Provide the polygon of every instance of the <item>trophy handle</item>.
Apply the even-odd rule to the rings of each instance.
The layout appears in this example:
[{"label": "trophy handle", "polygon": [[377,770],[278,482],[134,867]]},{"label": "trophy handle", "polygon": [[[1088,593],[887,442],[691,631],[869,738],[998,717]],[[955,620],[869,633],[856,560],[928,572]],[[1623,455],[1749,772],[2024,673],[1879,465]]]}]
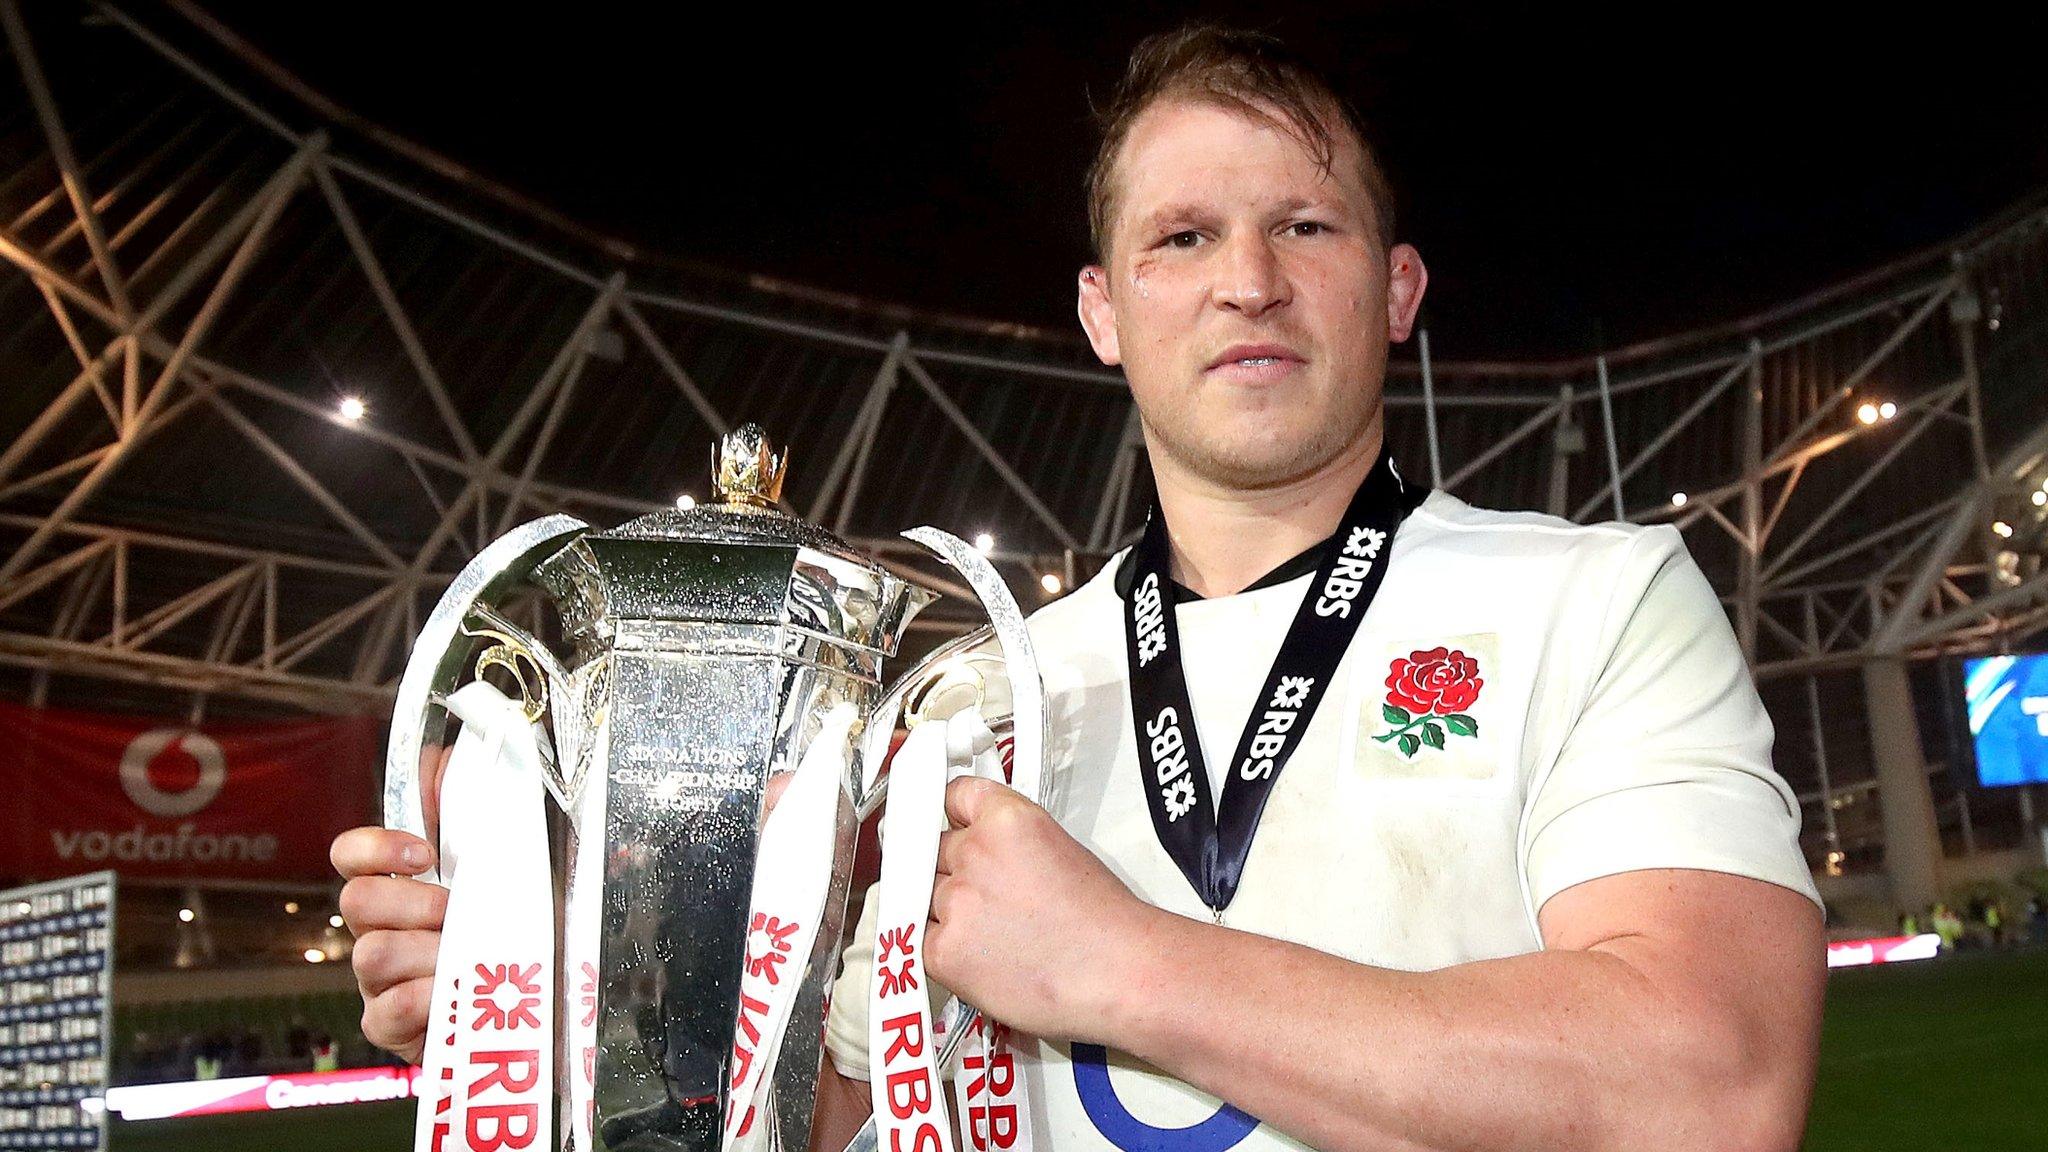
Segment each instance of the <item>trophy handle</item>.
[{"label": "trophy handle", "polygon": [[1010,674],[1013,724],[1012,786],[1031,801],[1042,804],[1047,800],[1043,770],[1043,751],[1046,742],[1044,692],[1035,653],[1020,606],[999,574],[980,552],[956,536],[928,526],[905,531],[902,535],[934,552],[963,576],[987,612]]},{"label": "trophy handle", "polygon": [[895,727],[907,709],[914,711],[915,697],[939,681],[942,669],[982,648],[996,636],[992,626],[984,625],[940,645],[895,679],[871,711],[860,739],[858,766],[851,780],[855,789],[854,806],[857,820],[864,821],[883,805],[888,791],[888,777],[876,778],[887,756]]},{"label": "trophy handle", "polygon": [[[956,536],[928,526],[905,531],[902,535],[923,546],[960,573],[990,616],[990,624],[958,638],[933,651],[891,685],[871,714],[862,741],[857,809],[863,819],[886,799],[887,779],[872,779],[886,753],[895,724],[908,699],[936,679],[935,670],[964,657],[992,637],[999,641],[1002,661],[1008,669],[1012,703],[1012,787],[1036,803],[1046,803],[1047,779],[1043,771],[1043,750],[1046,743],[1044,689],[1022,610],[998,572],[978,550]],[[949,1000],[942,1013],[944,1038],[940,1044],[937,1065],[942,1070],[951,1064],[961,1043],[980,1017],[979,1011],[956,996]],[[878,1130],[871,1116],[848,1145],[846,1152],[877,1152]]]},{"label": "trophy handle", "polygon": [[[437,701],[453,690],[462,676],[477,629],[466,624],[473,616],[487,622],[486,631],[501,620],[487,603],[522,581],[540,563],[589,529],[585,522],[560,513],[524,524],[494,541],[462,568],[435,606],[421,630],[399,684],[387,750],[383,805],[384,826],[427,838],[420,759],[424,744],[439,740],[447,718]],[[419,878],[440,883],[438,864]]]}]

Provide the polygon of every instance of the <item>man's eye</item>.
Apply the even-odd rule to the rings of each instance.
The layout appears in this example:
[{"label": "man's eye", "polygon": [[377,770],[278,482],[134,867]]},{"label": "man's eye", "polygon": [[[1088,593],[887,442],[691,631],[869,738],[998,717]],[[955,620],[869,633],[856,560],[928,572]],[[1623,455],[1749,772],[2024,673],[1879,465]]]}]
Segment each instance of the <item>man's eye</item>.
[{"label": "man's eye", "polygon": [[1317,221],[1297,221],[1288,226],[1287,231],[1291,234],[1298,236],[1313,236],[1328,232],[1327,226]]},{"label": "man's eye", "polygon": [[1193,230],[1186,230],[1172,234],[1163,241],[1167,246],[1177,248],[1191,248],[1199,244],[1201,238],[1199,233]]}]

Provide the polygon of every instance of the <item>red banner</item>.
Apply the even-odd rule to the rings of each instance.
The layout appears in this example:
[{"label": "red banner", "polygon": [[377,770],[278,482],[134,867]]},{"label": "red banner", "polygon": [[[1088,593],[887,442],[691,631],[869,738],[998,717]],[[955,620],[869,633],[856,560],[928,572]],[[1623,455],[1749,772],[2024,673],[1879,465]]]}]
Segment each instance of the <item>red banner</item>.
[{"label": "red banner", "polygon": [[165,719],[32,708],[0,702],[0,794],[8,797],[0,823],[9,833],[0,843],[0,874],[33,879],[110,868],[124,875],[180,878],[321,879],[329,877],[328,844],[341,830],[374,820],[373,793],[378,776],[382,724],[368,717],[186,725]]}]

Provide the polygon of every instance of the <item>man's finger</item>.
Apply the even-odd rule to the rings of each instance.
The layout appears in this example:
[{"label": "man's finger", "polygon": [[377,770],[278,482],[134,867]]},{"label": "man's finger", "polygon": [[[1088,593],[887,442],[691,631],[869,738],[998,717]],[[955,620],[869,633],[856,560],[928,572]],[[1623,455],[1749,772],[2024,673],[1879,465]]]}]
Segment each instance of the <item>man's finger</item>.
[{"label": "man's finger", "polygon": [[339,903],[341,912],[352,933],[359,938],[378,930],[440,930],[445,919],[449,890],[438,885],[404,878],[373,875],[354,878],[343,887]]},{"label": "man's finger", "polygon": [[357,940],[351,954],[352,964],[361,990],[366,997],[374,997],[398,985],[434,974],[441,933],[427,930],[376,930],[365,934]]},{"label": "man's finger", "polygon": [[421,815],[423,827],[430,838],[438,838],[440,826],[439,814],[441,785],[448,764],[452,758],[453,743],[445,745],[422,745],[420,756]]},{"label": "man's finger", "polygon": [[968,776],[953,780],[945,790],[945,811],[952,824],[957,827],[966,827],[982,816],[991,802],[1000,802],[1000,794],[1011,792],[1006,786],[983,778]]},{"label": "man's finger", "polygon": [[434,850],[427,842],[416,836],[398,830],[369,826],[349,830],[337,837],[330,849],[330,858],[337,872],[345,878],[375,875],[416,875],[430,867],[434,861]]},{"label": "man's finger", "polygon": [[398,985],[368,1000],[361,1021],[364,1036],[372,1043],[412,1060],[417,1060],[423,1045],[432,990],[432,978],[421,978]]},{"label": "man's finger", "polygon": [[790,771],[782,771],[770,776],[765,787],[764,797],[763,820],[771,814],[794,779],[794,773]]}]

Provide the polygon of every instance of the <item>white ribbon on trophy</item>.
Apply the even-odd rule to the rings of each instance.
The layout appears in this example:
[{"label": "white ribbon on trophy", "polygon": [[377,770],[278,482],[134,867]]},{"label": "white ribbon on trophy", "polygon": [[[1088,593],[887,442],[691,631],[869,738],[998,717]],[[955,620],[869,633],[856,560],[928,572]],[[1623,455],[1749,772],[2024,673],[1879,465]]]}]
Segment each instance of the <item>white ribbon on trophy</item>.
[{"label": "white ribbon on trophy", "polygon": [[978,1016],[960,1047],[959,1068],[953,1077],[962,1133],[975,1152],[1029,1152],[1033,1147],[1033,1133],[1026,1092],[1008,1026]]},{"label": "white ribbon on trophy", "polygon": [[798,767],[763,828],[751,895],[746,958],[740,982],[740,1011],[735,1034],[723,1144],[728,1150],[754,1130],[755,1112],[768,1107],[772,1073],[817,935],[833,873],[837,820],[856,710],[841,704],[825,714]]},{"label": "white ribbon on trophy", "polygon": [[595,1147],[593,1125],[601,932],[600,912],[602,896],[605,840],[604,826],[609,732],[601,722],[589,740],[588,762],[571,810],[568,853],[571,861],[564,916],[563,981],[566,1082],[569,1113],[561,1134],[564,1152],[591,1152]]},{"label": "white ribbon on trophy", "polygon": [[[952,1081],[961,1136],[975,1152],[1031,1152],[1034,1143],[1025,1087],[1021,1079],[1008,1027],[977,1014],[960,1042],[954,1065],[947,1070]],[[949,724],[950,778],[964,773],[959,768],[963,752],[972,755],[972,774],[1025,790],[1023,784],[1011,780],[1006,769],[1005,744],[999,744],[977,710],[970,709],[956,715]]]},{"label": "white ribbon on trophy", "polygon": [[882,818],[883,855],[879,885],[877,927],[869,989],[868,1042],[872,1110],[879,1147],[906,1152],[952,1152],[953,1145],[941,1087],[938,1037],[934,1035],[925,961],[924,939],[934,881],[948,772],[947,725],[933,723],[913,728],[895,755],[890,769],[889,800]]},{"label": "white ribbon on trophy", "polygon": [[[976,775],[1001,783],[1005,780],[998,743],[977,708],[969,707],[944,720],[915,726],[890,763],[890,794],[881,830],[884,843],[868,1020],[870,1091],[878,1147],[916,1152],[953,1152],[952,1134],[943,1097],[943,1078],[953,1072],[963,1133],[974,1148],[988,1149],[991,1135],[1002,1135],[1002,1149],[1031,1152],[1030,1130],[1024,1090],[1004,1041],[1007,1030],[976,1017],[957,1050],[964,1079],[940,1063],[945,1036],[935,1029],[925,958],[924,930],[935,884],[939,834],[948,824],[944,808],[945,786],[962,775]],[[1005,1075],[999,1080],[983,1071],[998,1061]]]},{"label": "white ribbon on trophy", "polygon": [[441,781],[441,870],[450,892],[430,1003],[414,1145],[416,1152],[452,1147],[524,1147],[545,1139],[552,1120],[555,985],[553,902],[533,898],[550,884],[548,845],[542,801],[541,734],[522,707],[486,682],[476,681],[449,695],[446,708],[464,723]]}]

